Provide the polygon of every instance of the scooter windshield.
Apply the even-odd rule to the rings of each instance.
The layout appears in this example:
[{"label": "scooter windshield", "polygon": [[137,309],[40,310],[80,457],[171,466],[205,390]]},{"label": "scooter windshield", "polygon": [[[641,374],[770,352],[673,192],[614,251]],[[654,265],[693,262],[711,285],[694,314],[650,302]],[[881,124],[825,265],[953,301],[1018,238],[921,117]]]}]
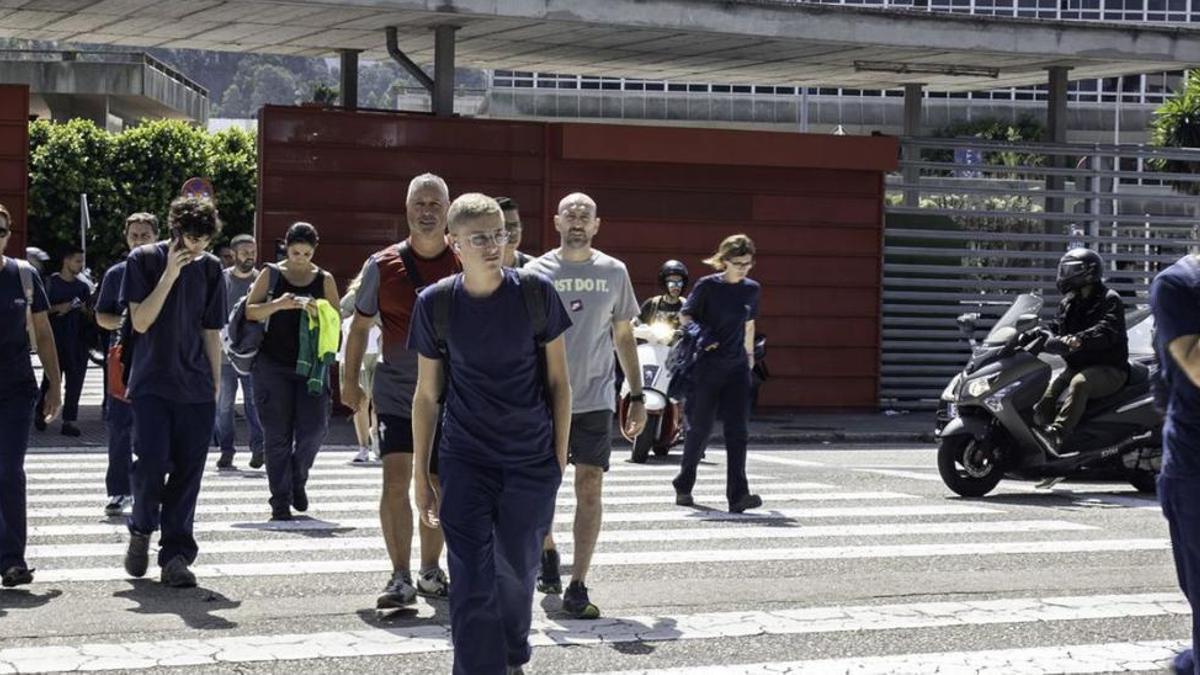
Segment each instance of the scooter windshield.
[{"label": "scooter windshield", "polygon": [[1017,325],[1022,315],[1031,315],[1038,316],[1044,304],[1042,296],[1031,294],[1019,295],[1007,311],[992,328],[984,342],[988,345],[1002,345],[1017,335]]}]

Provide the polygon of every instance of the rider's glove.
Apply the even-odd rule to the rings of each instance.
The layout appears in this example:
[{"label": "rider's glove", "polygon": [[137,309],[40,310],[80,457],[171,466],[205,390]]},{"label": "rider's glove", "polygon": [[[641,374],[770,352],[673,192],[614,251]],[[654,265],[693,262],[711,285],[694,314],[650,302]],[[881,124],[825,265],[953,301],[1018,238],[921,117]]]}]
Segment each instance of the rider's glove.
[{"label": "rider's glove", "polygon": [[1051,354],[1060,355],[1064,355],[1070,352],[1070,348],[1062,338],[1057,337],[1053,337],[1048,339],[1045,346],[1045,351]]}]

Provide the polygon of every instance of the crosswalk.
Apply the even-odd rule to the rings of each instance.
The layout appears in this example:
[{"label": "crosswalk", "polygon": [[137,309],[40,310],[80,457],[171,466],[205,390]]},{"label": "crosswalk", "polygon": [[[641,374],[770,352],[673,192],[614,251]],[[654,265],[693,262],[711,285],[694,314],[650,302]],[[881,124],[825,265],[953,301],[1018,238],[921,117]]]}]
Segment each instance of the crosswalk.
[{"label": "crosswalk", "polygon": [[[1172,589],[1134,585],[1108,594],[1030,591],[941,601],[799,602],[792,588],[772,603],[727,598],[711,606],[687,596],[640,612],[633,603],[599,621],[573,621],[536,598],[532,637],[535,672],[595,672],[660,674],[1023,672],[1117,672],[1161,669],[1186,638],[1186,600]],[[923,480],[898,483],[900,476],[850,471],[841,476],[795,453],[753,453],[751,482],[764,499],[764,509],[739,515],[724,511],[722,452],[709,451],[715,465],[702,471],[694,494],[700,509],[674,507],[670,479],[676,467],[615,463],[605,482],[605,526],[594,562],[593,589],[653,572],[678,581],[696,576],[698,588],[712,580],[766,567],[791,580],[827,565],[869,566],[878,575],[888,564],[916,570],[1036,557],[1074,562],[1098,555],[1133,556],[1169,564],[1169,544],[1161,529],[1137,528],[1116,531],[1066,512],[1019,509],[1004,500],[950,500],[931,494]],[[206,474],[195,523],[202,555],[193,569],[206,592],[220,598],[240,592],[285,601],[305,579],[375,587],[391,570],[378,524],[379,466],[349,466],[349,448],[323,451],[311,473],[309,515],[291,522],[268,522],[266,479],[260,470]],[[123,640],[119,630],[94,638],[85,631],[19,642],[0,619],[0,673],[90,670],[219,669],[282,662],[311,663],[386,657],[397,672],[446,672],[451,644],[445,607],[421,610],[395,625],[348,624],[335,618],[315,625],[260,621],[227,636],[182,625]],[[52,451],[28,458],[30,562],[39,569],[31,593],[91,596],[116,604],[130,582],[121,568],[126,526],[102,516],[104,457]],[[1066,634],[1055,644],[982,644],[962,651],[912,648],[905,652],[873,646],[872,638],[932,630],[967,631],[993,626],[1005,632],[1042,626]],[[554,532],[566,566],[572,565],[572,481],[567,478],[559,495]],[[1070,626],[1101,621],[1107,626],[1163,625],[1185,627],[1158,635],[1107,633],[1104,641],[1073,636]],[[771,640],[799,646],[819,637],[845,640],[846,654],[792,649],[785,658],[755,659]],[[662,645],[691,651],[677,662],[649,659],[652,649],[615,649],[617,645]],[[599,648],[596,667],[566,655],[565,649]],[[752,639],[752,651],[709,649],[714,641],[738,645]],[[237,601],[210,612],[236,618]],[[1116,494],[1137,509],[1148,505],[1143,498]],[[5,592],[0,591],[0,617],[6,616]]]}]

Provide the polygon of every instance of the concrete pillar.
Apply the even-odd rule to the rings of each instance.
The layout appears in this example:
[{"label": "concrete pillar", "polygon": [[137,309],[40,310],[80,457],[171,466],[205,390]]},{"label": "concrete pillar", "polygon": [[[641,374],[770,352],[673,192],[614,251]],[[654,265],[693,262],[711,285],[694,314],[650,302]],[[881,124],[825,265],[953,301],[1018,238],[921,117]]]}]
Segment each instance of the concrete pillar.
[{"label": "concrete pillar", "polygon": [[340,75],[340,93],[343,107],[347,110],[356,110],[358,106],[358,90],[359,78],[358,67],[360,50],[348,49],[339,50],[341,60]]},{"label": "concrete pillar", "polygon": [[[921,128],[924,92],[922,84],[905,84],[904,89],[903,136],[908,137],[917,137],[921,135]],[[905,167],[902,172],[902,177],[905,184],[910,185],[918,185],[920,178],[920,169],[915,167]],[[904,205],[914,207],[919,206],[919,189],[904,189]],[[919,149],[905,143],[902,156],[904,160],[916,161],[920,159]]]},{"label": "concrete pillar", "polygon": [[[1068,106],[1068,73],[1071,68],[1064,66],[1052,66],[1047,69],[1049,76],[1049,87],[1047,103],[1047,123],[1043,140],[1052,143],[1066,143],[1068,126],[1067,122]],[[1050,197],[1045,200],[1045,212],[1050,213],[1064,213],[1065,200],[1060,197]],[[1064,176],[1047,176],[1046,181],[1046,190],[1060,191],[1065,189],[1066,181]],[[1068,228],[1069,224],[1058,221],[1046,220],[1044,228],[1046,232],[1056,234]],[[1054,155],[1050,166],[1060,168],[1068,166],[1070,158],[1062,155]]]},{"label": "concrete pillar", "polygon": [[434,89],[432,93],[432,112],[439,117],[451,117],[454,113],[455,55],[455,33],[460,27],[451,25],[440,25],[435,27],[435,40]]}]

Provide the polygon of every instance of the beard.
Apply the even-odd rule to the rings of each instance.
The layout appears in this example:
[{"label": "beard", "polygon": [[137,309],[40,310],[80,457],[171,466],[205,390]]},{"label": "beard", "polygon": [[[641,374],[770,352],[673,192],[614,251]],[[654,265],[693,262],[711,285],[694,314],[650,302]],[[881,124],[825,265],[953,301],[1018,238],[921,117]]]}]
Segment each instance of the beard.
[{"label": "beard", "polygon": [[254,260],[249,260],[245,261],[240,261],[236,263],[236,267],[239,272],[244,274],[249,272],[254,269],[256,264]]}]

